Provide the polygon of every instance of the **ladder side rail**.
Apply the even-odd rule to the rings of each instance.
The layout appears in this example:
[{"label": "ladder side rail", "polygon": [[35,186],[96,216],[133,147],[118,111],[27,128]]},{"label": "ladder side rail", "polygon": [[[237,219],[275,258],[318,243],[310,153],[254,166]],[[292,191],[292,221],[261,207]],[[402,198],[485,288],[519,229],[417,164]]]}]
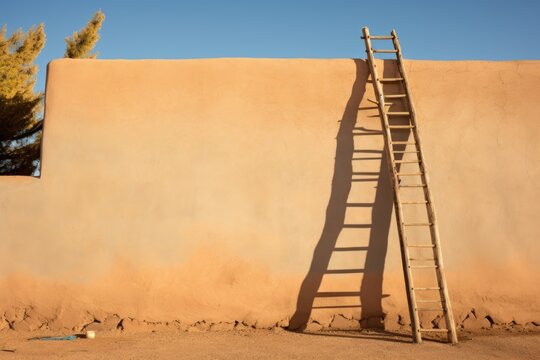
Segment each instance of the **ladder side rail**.
[{"label": "ladder side rail", "polygon": [[403,215],[399,193],[399,183],[395,166],[395,161],[393,152],[392,139],[385,108],[384,94],[377,74],[375,61],[374,60],[368,28],[364,27],[363,32],[367,55],[368,55],[368,63],[372,77],[379,110],[381,117],[383,130],[383,134],[385,139],[385,150],[388,162],[389,170],[392,180],[396,219],[399,235],[406,290],[413,333],[413,338],[416,343],[422,343],[419,323],[420,324],[417,308],[416,299],[413,290],[413,282],[410,265],[410,259],[405,232],[403,226]]},{"label": "ladder side rail", "polygon": [[429,227],[435,247],[433,248],[434,254],[438,267],[436,272],[440,287],[443,294],[444,302],[445,316],[449,339],[453,344],[457,343],[457,335],[455,327],[455,323],[446,281],[444,274],[444,270],[442,254],[440,243],[440,237],[438,229],[438,223],[434,207],[433,198],[429,185],[429,180],[426,168],[427,168],[423,153],[416,116],[416,112],[409,89],[409,82],[405,71],[400,44],[395,30],[392,30],[393,42],[396,50],[398,68],[403,79],[404,89],[407,96],[407,100],[410,114],[410,120],[414,128],[413,133],[417,147],[420,164],[420,169],[423,174],[422,178],[425,182],[424,193],[428,202],[427,207],[430,219],[433,225]]},{"label": "ladder side rail", "polygon": [[[407,104],[409,108],[410,116],[410,121],[414,128],[412,132],[418,152],[419,166],[420,170],[423,174],[422,179],[426,185],[424,188],[424,193],[427,203],[427,208],[429,216],[429,221],[434,224],[431,229],[437,229],[438,221],[434,209],[433,197],[429,187],[429,176],[428,176],[426,163],[420,138],[420,133],[416,119],[416,112],[409,89],[409,84],[403,61],[399,40],[394,29],[391,33],[395,36],[393,40],[395,49],[397,50],[397,63],[399,71],[403,79],[404,89],[407,99]],[[438,230],[431,239],[435,239],[435,244],[436,248],[440,248],[440,244],[438,241]],[[440,263],[442,258],[438,252],[434,254],[436,257],[436,261]]]}]

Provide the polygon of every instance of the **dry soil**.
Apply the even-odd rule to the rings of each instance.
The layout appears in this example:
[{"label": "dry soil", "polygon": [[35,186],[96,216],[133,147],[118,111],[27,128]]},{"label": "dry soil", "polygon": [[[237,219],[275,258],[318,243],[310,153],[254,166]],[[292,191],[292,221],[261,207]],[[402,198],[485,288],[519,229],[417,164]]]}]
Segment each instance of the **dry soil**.
[{"label": "dry soil", "polygon": [[17,333],[3,334],[0,338],[0,359],[33,359],[37,358],[58,359],[262,359],[332,359],[377,358],[405,360],[410,359],[484,359],[537,359],[540,351],[540,334],[510,335],[465,336],[458,345],[454,346],[432,341],[426,341],[420,345],[412,344],[408,336],[363,331],[359,332],[332,332],[313,334],[304,334],[279,331],[251,330],[247,331],[184,333],[174,332],[162,332],[131,334],[110,333],[100,334],[93,340],[81,338],[74,341],[48,341],[30,340],[26,337]]}]

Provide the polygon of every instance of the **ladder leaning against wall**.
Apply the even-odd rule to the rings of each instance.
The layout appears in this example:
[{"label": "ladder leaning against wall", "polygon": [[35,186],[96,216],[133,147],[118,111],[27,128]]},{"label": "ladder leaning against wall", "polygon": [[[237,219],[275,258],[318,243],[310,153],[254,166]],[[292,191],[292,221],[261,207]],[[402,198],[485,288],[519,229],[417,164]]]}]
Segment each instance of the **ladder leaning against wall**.
[{"label": "ladder leaning against wall", "polygon": [[[423,333],[438,332],[447,334],[449,343],[457,344],[457,335],[445,277],[437,222],[417,125],[417,119],[403,62],[402,54],[396,31],[392,29],[391,36],[376,36],[370,35],[368,28],[363,27],[363,37],[365,43],[370,71],[381,119],[385,143],[385,149],[392,181],[396,217],[398,229],[407,296],[414,341],[421,344]],[[379,77],[374,57],[376,53],[394,54],[396,57],[398,76],[389,78]],[[437,312],[443,316],[447,327],[428,328],[421,325],[419,314],[423,312]],[[371,43],[376,40],[392,40],[393,49],[374,49]],[[408,214],[417,214],[422,211],[419,207],[424,207],[427,220],[419,222],[406,219]],[[425,280],[428,275],[432,275],[433,284],[416,285],[415,280]],[[402,111],[390,111],[386,107],[395,104],[386,101],[398,102]],[[428,241],[421,242],[420,229],[426,229]],[[394,87],[394,93],[385,93],[384,89],[388,83]],[[407,172],[402,168],[414,166],[414,171]],[[425,274],[431,270],[434,274]],[[430,256],[424,255],[427,250]],[[423,251],[423,255],[416,255]]]}]

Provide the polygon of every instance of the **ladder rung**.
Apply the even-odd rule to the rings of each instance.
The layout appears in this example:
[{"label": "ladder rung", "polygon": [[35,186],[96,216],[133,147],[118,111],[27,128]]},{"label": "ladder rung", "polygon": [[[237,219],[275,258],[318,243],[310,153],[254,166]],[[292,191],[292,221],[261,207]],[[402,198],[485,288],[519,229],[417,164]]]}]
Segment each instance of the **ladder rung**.
[{"label": "ladder rung", "polygon": [[[392,40],[395,38],[392,36],[384,36],[374,35],[370,35],[368,38],[372,40]],[[365,39],[365,37],[363,36],[360,38]]]},{"label": "ladder rung", "polygon": [[414,151],[398,151],[394,150],[391,152],[396,153],[403,153],[401,154],[410,153],[419,153],[419,151],[418,150]]},{"label": "ladder rung", "polygon": [[427,245],[426,243],[426,245],[418,244],[415,244],[411,245],[406,245],[409,247],[428,248],[432,248],[436,246],[432,244]]},{"label": "ladder rung", "polygon": [[405,116],[410,115],[410,112],[387,112],[387,115],[392,116]]},{"label": "ladder rung", "polygon": [[424,291],[429,290],[441,290],[441,288],[439,287],[419,287],[417,288],[412,288],[413,291],[418,290]]},{"label": "ladder rung", "polygon": [[429,202],[425,201],[407,201],[405,202],[401,202],[401,204],[407,204],[405,205],[414,204],[426,204]]},{"label": "ladder rung", "polygon": [[412,125],[389,125],[388,128],[391,129],[412,129],[415,127]]},{"label": "ladder rung", "polygon": [[446,329],[429,329],[421,328],[423,329],[419,329],[419,331],[424,332],[443,332],[447,333],[449,331]]},{"label": "ladder rung", "polygon": [[400,141],[391,141],[391,144],[394,145],[415,145],[416,143],[416,142]]},{"label": "ladder rung", "polygon": [[437,309],[429,308],[416,308],[416,311],[427,312],[444,312],[445,310],[441,308]]},{"label": "ladder rung", "polygon": [[416,300],[417,303],[442,303],[445,301],[443,300]]},{"label": "ladder rung", "polygon": [[425,187],[428,185],[424,184],[414,184],[412,185],[399,185],[400,188],[418,188]]},{"label": "ladder rung", "polygon": [[392,94],[388,95],[384,95],[385,98],[406,98],[407,95],[405,94]]},{"label": "ladder rung", "polygon": [[403,226],[431,226],[434,224],[432,223],[403,223]]},{"label": "ladder rung", "polygon": [[375,53],[396,53],[399,51],[395,50],[386,50],[372,49],[372,52]]},{"label": "ladder rung", "polygon": [[397,78],[379,78],[378,81],[383,82],[392,82],[403,81],[403,78],[399,77]]},{"label": "ladder rung", "polygon": [[409,258],[410,261],[434,261],[437,259],[431,258]]},{"label": "ladder rung", "polygon": [[420,160],[394,160],[395,163],[419,163],[422,161]]},{"label": "ladder rung", "polygon": [[412,269],[423,269],[438,268],[438,265],[412,265],[408,267]]},{"label": "ladder rung", "polygon": [[398,173],[395,175],[400,176],[417,176],[424,175],[424,173],[420,172],[416,172],[418,173]]}]

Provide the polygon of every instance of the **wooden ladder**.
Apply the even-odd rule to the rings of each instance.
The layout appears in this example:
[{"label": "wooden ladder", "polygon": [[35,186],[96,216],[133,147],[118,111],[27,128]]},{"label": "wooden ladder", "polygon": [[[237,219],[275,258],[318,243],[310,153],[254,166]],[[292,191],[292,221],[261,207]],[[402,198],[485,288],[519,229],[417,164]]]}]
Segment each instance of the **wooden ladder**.
[{"label": "wooden ladder", "polygon": [[[403,62],[402,54],[396,31],[392,29],[391,36],[374,36],[369,34],[369,28],[363,27],[363,33],[370,71],[381,119],[385,143],[385,149],[392,181],[396,217],[398,229],[407,296],[414,341],[421,344],[423,333],[435,332],[446,333],[450,342],[455,344],[458,340],[444,272],[437,222],[426,169],[427,168],[420,141],[416,115]],[[379,78],[374,57],[374,53],[396,54],[398,76],[390,78]],[[437,312],[445,317],[446,328],[425,328],[421,326],[419,312]],[[422,222],[408,222],[403,214],[418,214],[420,205],[426,208],[424,210],[427,220]],[[372,47],[372,40],[391,40],[393,45],[391,50],[377,50]],[[393,84],[401,89],[399,93],[385,94],[383,90],[383,84]],[[430,242],[420,243],[418,231],[423,228],[429,231]],[[397,102],[406,110],[397,111],[388,111],[386,107],[395,103],[387,103],[386,99]],[[436,284],[415,285],[415,278],[426,281],[426,275],[431,275]],[[430,253],[428,258],[417,258],[410,255],[426,250]],[[406,173],[401,169],[405,166],[414,166],[416,171]],[[401,135],[401,141],[396,140],[397,135]],[[425,274],[430,270],[436,274]]]}]

